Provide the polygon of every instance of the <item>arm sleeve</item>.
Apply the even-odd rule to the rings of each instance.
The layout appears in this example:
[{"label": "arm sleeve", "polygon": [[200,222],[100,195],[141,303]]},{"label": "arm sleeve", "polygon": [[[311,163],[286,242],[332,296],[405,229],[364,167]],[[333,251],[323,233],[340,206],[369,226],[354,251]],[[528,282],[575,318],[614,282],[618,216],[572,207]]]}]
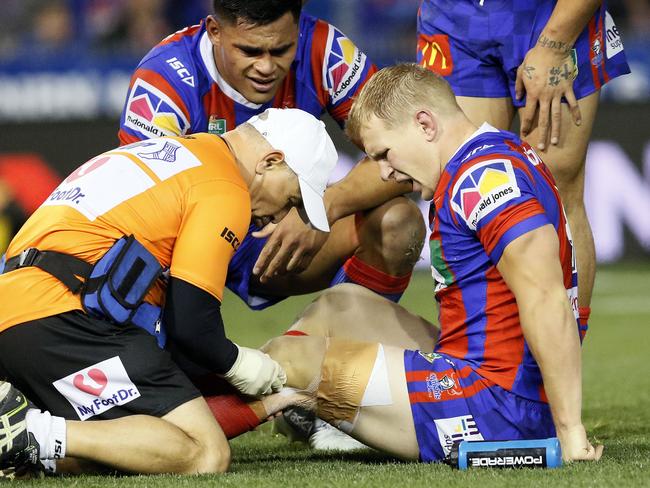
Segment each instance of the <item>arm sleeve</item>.
[{"label": "arm sleeve", "polygon": [[180,279],[171,277],[168,287],[163,319],[169,338],[183,355],[195,363],[216,373],[222,374],[228,371],[234,363],[238,354],[237,346],[226,337],[223,322],[220,311],[220,302],[212,295]]}]

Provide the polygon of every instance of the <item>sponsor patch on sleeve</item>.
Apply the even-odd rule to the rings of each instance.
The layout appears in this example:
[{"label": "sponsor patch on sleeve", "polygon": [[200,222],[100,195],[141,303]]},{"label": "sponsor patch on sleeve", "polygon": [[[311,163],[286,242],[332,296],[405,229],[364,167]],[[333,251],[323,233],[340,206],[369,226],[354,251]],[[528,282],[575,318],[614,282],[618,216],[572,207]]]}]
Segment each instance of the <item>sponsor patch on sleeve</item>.
[{"label": "sponsor patch on sleeve", "polygon": [[465,171],[458,179],[453,188],[451,200],[451,207],[466,223],[470,229],[476,230],[479,221],[503,205],[507,202],[520,196],[521,192],[517,184],[514,170],[510,161],[506,159],[492,159],[474,165]]},{"label": "sponsor patch on sleeve", "polygon": [[354,92],[354,89],[362,78],[366,62],[366,57],[364,53],[357,48],[355,44],[340,31],[330,24],[325,52],[325,62],[323,65],[323,86],[329,92],[331,99],[331,103],[334,104],[346,97],[350,92]]},{"label": "sponsor patch on sleeve", "polygon": [[54,382],[53,386],[66,398],[82,421],[99,415],[116,406],[126,404],[141,396],[136,386],[130,379],[119,356],[115,356],[76,372]]},{"label": "sponsor patch on sleeve", "polygon": [[153,138],[165,136],[182,135],[189,129],[189,122],[180,108],[173,102],[169,96],[154,86],[141,79],[136,79],[129,94],[125,113],[124,126],[135,131],[139,132],[148,138]]}]

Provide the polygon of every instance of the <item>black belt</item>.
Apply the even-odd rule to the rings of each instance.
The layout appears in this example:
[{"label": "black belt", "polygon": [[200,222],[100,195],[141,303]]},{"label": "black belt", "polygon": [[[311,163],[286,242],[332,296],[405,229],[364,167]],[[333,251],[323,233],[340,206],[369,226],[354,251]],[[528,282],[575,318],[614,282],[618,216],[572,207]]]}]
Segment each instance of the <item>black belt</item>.
[{"label": "black belt", "polygon": [[66,254],[54,251],[41,251],[35,248],[27,248],[18,255],[6,260],[3,274],[18,269],[31,266],[37,267],[50,274],[59,280],[75,294],[79,294],[82,290],[85,284],[85,280],[89,276],[93,266],[79,258]]}]

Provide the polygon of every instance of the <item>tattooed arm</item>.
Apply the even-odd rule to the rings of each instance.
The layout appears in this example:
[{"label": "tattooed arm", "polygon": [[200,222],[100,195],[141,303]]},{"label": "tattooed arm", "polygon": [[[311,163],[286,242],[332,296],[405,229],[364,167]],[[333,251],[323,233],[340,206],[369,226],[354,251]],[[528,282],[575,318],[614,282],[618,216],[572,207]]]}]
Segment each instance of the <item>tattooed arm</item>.
[{"label": "tattooed arm", "polygon": [[558,144],[560,135],[561,103],[562,96],[567,100],[575,124],[580,126],[581,120],[580,111],[573,90],[573,82],[576,71],[575,61],[572,55],[573,44],[603,0],[558,0],[552,14],[533,48],[529,50],[517,71],[516,86],[516,98],[520,99],[526,94],[526,104],[521,114],[521,133],[524,137],[531,131],[536,111],[539,110],[539,140],[537,146],[541,151],[546,148],[550,130],[550,144]]}]

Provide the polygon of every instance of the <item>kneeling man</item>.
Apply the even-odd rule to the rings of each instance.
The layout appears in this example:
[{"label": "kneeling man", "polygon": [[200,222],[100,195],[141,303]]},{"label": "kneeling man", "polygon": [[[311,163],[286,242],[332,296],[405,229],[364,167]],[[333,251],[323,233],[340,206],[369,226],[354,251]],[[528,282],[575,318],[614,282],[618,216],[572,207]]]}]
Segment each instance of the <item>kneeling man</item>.
[{"label": "kneeling man", "polygon": [[209,134],[152,139],[109,151],[90,160],[65,179],[15,236],[0,267],[0,377],[12,383],[0,382],[0,473],[15,474],[15,469],[68,456],[135,473],[197,473],[225,471],[231,455],[224,435],[201,395],[175,362],[176,357],[186,358],[202,369],[221,375],[243,394],[260,395],[280,390],[286,379],[282,367],[262,352],[236,345],[226,337],[219,309],[229,262],[253,219],[263,225],[281,220],[294,206],[318,229],[329,231],[323,200],[324,189],[338,156],[322,122],[298,109],[270,109],[220,137]]}]

